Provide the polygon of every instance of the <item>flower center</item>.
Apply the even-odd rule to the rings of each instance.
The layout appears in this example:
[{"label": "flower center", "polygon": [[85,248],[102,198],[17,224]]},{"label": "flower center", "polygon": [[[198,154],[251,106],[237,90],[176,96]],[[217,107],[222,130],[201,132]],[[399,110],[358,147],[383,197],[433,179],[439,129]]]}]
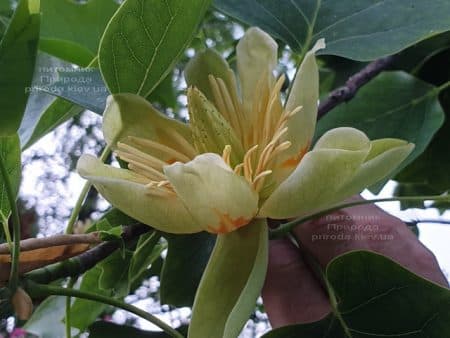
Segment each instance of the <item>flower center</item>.
[{"label": "flower center", "polygon": [[[246,108],[238,101],[236,85],[232,85],[228,90],[223,80],[210,76],[209,78],[216,104],[219,110],[228,121],[240,138],[246,152],[242,162],[234,167],[234,172],[245,177],[255,190],[259,193],[265,186],[265,179],[271,174],[278,155],[291,146],[291,141],[281,141],[288,130],[287,121],[302,108],[298,107],[291,111],[284,110],[281,103],[280,92],[285,79],[283,74],[270,89],[270,78],[267,72],[262,74],[255,89],[254,99],[250,106],[251,110],[244,114]],[[231,167],[230,156],[232,150],[229,144],[223,150],[222,156],[225,162]]]}]

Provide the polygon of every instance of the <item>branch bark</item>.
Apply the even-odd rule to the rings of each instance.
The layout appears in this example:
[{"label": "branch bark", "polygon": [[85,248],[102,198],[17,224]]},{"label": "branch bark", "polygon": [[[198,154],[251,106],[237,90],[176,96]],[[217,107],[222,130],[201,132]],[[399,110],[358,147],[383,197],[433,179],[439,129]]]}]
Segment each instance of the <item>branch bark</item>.
[{"label": "branch bark", "polygon": [[[46,284],[61,278],[79,276],[93,267],[98,263],[110,255],[121,246],[121,241],[109,241],[101,244],[79,255],[64,261],[47,266],[30,272],[24,275],[25,277],[32,280],[37,283]],[[143,224],[139,224],[125,227],[122,235],[122,239],[125,243],[129,243],[148,231],[152,230],[152,228]]]},{"label": "branch bark", "polygon": [[327,113],[341,103],[349,101],[355,96],[359,89],[370,81],[383,71],[390,67],[393,63],[395,59],[395,55],[391,55],[374,61],[352,76],[347,80],[345,85],[336,89],[330,93],[327,99],[320,103],[318,110],[318,119],[322,118]]}]

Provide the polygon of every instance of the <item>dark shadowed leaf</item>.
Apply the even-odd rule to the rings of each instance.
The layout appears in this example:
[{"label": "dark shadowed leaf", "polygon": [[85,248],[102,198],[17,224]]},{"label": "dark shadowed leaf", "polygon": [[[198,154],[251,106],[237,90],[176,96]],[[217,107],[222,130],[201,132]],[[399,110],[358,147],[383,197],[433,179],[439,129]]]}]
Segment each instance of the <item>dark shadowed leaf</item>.
[{"label": "dark shadowed leaf", "polygon": [[[376,78],[361,89],[353,100],[345,104],[341,104],[319,120],[316,139],[326,131],[335,127],[348,126],[354,127],[363,131],[372,139],[385,138],[398,138],[406,140],[415,144],[415,149],[396,172],[397,173],[421,154],[426,148],[434,134],[442,126],[444,114],[437,98],[440,90],[403,72],[386,72]],[[382,182],[372,187],[375,192],[382,188],[385,182]]]},{"label": "dark shadowed leaf", "polygon": [[215,243],[215,236],[205,232],[191,235],[172,235],[168,234],[164,235],[168,242],[168,251],[167,256],[164,262],[161,278],[160,294],[162,303],[179,307],[188,306],[192,306],[197,288]]},{"label": "dark shadowed leaf", "polygon": [[[21,153],[19,139],[17,135],[13,136],[7,137],[0,137],[0,154],[4,162],[6,168],[9,175],[9,179],[12,185],[14,195],[17,196],[21,178]],[[10,204],[7,196],[6,189],[3,179],[0,174],[0,224],[7,220],[10,214]],[[3,233],[3,227],[0,228],[0,233]]]},{"label": "dark shadowed leaf", "polygon": [[357,338],[382,337],[441,338],[450,335],[450,290],[437,285],[416,275],[389,259],[381,255],[365,251],[355,251],[335,258],[327,267],[326,274],[331,287],[338,300],[337,310],[342,319],[340,322],[334,314],[323,320],[315,323],[288,326],[274,330],[263,336],[265,338],[321,338],[325,337],[334,338],[348,337]]},{"label": "dark shadowed leaf", "polygon": [[328,48],[318,53],[337,55],[361,61],[372,60],[385,55],[393,54],[419,41],[436,34],[450,29],[450,2],[446,0],[431,0],[427,1],[417,0],[360,0],[356,1],[286,0],[277,1],[267,0],[215,0],[215,6],[224,13],[248,24],[258,26],[285,42],[295,51],[303,53],[310,48],[312,44],[320,38],[325,38]]},{"label": "dark shadowed leaf", "polygon": [[[98,321],[89,327],[89,337],[92,338],[120,337],[133,338],[170,338],[170,336],[163,332],[158,332],[146,331],[138,329],[133,327],[115,324],[116,323],[102,321]],[[183,328],[177,329],[182,333],[186,331],[186,327],[181,327]]]},{"label": "dark shadowed leaf", "polygon": [[70,0],[41,0],[42,8],[42,28],[40,46],[41,50],[60,58],[82,66],[87,66],[97,54],[99,42],[105,28],[110,19],[117,9],[119,4],[114,0],[90,0],[84,3],[80,3]]},{"label": "dark shadowed leaf", "polygon": [[40,16],[39,13],[39,0],[21,0],[8,27],[0,43],[0,117],[1,121],[0,128],[0,136],[9,136],[15,134],[19,128],[28,98],[33,75],[39,37]]}]

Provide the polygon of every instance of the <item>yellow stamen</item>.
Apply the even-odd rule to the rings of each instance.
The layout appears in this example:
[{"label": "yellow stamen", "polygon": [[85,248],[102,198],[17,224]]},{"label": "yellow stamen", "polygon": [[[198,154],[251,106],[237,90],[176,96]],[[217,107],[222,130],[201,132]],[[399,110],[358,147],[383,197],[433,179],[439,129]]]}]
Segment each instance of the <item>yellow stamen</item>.
[{"label": "yellow stamen", "polygon": [[257,182],[261,179],[271,174],[272,174],[272,170],[266,170],[260,173],[255,177],[253,181],[253,185],[256,186]]},{"label": "yellow stamen", "polygon": [[231,147],[230,145],[226,145],[224,148],[222,155],[222,157],[225,163],[229,166],[230,166],[230,159],[231,151]]},{"label": "yellow stamen", "polygon": [[231,97],[225,83],[222,79],[218,78],[217,81],[223,97],[229,117],[229,122],[232,126],[235,131],[238,135],[239,138],[242,134],[242,131],[236,111],[236,110]]},{"label": "yellow stamen", "polygon": [[137,137],[129,136],[128,139],[130,142],[141,146],[150,150],[156,150],[160,151],[165,154],[168,158],[172,158],[174,159],[185,163],[190,161],[189,157],[183,154],[178,151],[171,148],[163,144],[155,142],[150,140]]},{"label": "yellow stamen", "polygon": [[237,165],[234,169],[235,174],[240,175],[244,165],[245,164],[241,163]]},{"label": "yellow stamen", "polygon": [[244,176],[247,180],[247,181],[251,182],[252,180],[253,171],[251,157],[258,147],[258,145],[255,145],[247,151],[247,152],[244,156],[243,166],[244,172]]},{"label": "yellow stamen", "polygon": [[172,141],[177,143],[178,145],[177,149],[183,152],[189,159],[193,159],[197,154],[197,152],[194,146],[190,143],[180,134],[174,129],[173,128],[169,128],[165,130],[164,130],[168,137],[168,139],[171,139]]},{"label": "yellow stamen", "polygon": [[141,163],[154,168],[161,171],[166,164],[165,162],[151,155],[145,153],[137,149],[122,143],[118,143],[118,150],[115,151],[116,155],[120,157],[123,160],[130,163]]},{"label": "yellow stamen", "polygon": [[131,170],[137,173],[142,175],[151,180],[162,180],[166,179],[165,175],[153,168],[145,165],[141,163],[132,162],[129,162],[128,167]]},{"label": "yellow stamen", "polygon": [[227,109],[217,80],[214,76],[210,75],[208,77],[213,94],[216,107],[219,111],[225,118],[226,120],[230,121],[230,117]]},{"label": "yellow stamen", "polygon": [[276,103],[279,102],[279,94],[285,80],[285,76],[283,74],[278,80],[275,85],[270,94],[269,101],[266,111],[264,122],[263,131],[263,140],[267,142],[269,138],[272,131],[271,128],[273,124],[273,117]]}]

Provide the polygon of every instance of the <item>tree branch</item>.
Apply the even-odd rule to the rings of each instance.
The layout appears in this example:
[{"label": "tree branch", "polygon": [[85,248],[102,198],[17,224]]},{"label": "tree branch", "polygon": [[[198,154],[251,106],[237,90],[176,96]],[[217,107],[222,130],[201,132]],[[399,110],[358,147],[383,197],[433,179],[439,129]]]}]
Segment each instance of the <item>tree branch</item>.
[{"label": "tree branch", "polygon": [[336,106],[342,103],[350,100],[355,96],[359,89],[370,81],[380,73],[392,65],[395,59],[395,55],[391,55],[374,61],[352,76],[347,80],[345,85],[336,89],[330,93],[327,99],[320,103],[318,110],[318,120],[322,117]]},{"label": "tree branch", "polygon": [[[45,284],[66,277],[74,277],[82,274],[110,255],[116,250],[121,247],[121,241],[110,241],[101,244],[79,255],[64,261],[47,266],[30,272],[24,275],[25,277],[39,283]],[[125,227],[121,237],[124,242],[131,242],[141,235],[153,229],[145,224],[139,224]]]}]

